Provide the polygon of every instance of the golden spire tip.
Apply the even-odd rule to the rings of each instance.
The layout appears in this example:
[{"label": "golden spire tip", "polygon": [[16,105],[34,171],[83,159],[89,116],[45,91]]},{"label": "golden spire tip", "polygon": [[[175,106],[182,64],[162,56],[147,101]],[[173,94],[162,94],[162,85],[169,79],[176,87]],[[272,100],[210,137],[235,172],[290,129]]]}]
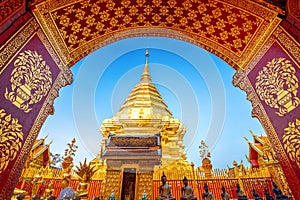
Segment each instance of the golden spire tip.
[{"label": "golden spire tip", "polygon": [[144,71],[140,80],[143,82],[147,82],[151,81],[151,79],[149,74],[149,70],[148,67],[149,69],[148,61],[149,55],[149,51],[150,50],[146,49],[146,53],[145,54],[146,60],[144,68]]}]

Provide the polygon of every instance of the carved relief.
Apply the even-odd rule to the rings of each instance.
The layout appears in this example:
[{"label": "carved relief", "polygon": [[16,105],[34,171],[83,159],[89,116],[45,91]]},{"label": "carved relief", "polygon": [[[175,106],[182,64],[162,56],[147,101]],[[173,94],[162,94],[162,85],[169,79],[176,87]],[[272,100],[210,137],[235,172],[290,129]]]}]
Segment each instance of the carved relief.
[{"label": "carved relief", "polygon": [[32,109],[32,105],[39,102],[48,93],[51,88],[52,83],[51,72],[48,66],[41,56],[36,51],[32,51],[28,50],[20,53],[14,64],[15,67],[11,74],[11,91],[6,87],[5,98],[22,110],[27,113]]},{"label": "carved relief", "polygon": [[296,119],[296,122],[290,122],[288,125],[288,127],[284,129],[285,132],[283,136],[283,145],[290,159],[296,163],[299,168],[300,168],[300,142],[299,144],[300,138],[300,120]]},{"label": "carved relief", "polygon": [[261,70],[256,78],[256,82],[255,87],[256,87],[256,91],[261,100],[265,102],[270,107],[278,109],[277,115],[282,116],[296,108],[299,104],[299,99],[297,96],[298,84],[298,80],[295,74],[295,69],[292,65],[290,61],[283,58],[274,58],[272,61],[268,62],[266,66]]},{"label": "carved relief", "polygon": [[153,172],[149,172],[145,173],[138,173],[138,182],[137,191],[138,199],[142,199],[141,198],[143,194],[145,190],[147,194],[147,199],[150,200],[152,199],[153,187],[152,183],[153,181]]},{"label": "carved relief", "polygon": [[[71,65],[79,59],[92,51],[110,43],[124,38],[116,37],[121,33],[125,31],[130,32],[125,38],[140,36],[160,36],[178,38],[185,41],[186,37],[194,43],[214,53],[228,62],[234,67],[246,68],[247,64],[259,50],[266,39],[267,35],[271,34],[281,21],[277,16],[276,12],[245,0],[241,0],[237,2],[234,0],[227,0],[227,4],[222,1],[206,1],[202,2],[196,1],[177,1],[173,0],[167,1],[146,1],[136,2],[123,0],[121,3],[114,3],[110,1],[102,1],[96,0],[80,2],[73,0],[69,0],[66,2],[46,1],[36,6],[36,8],[33,13],[36,17],[46,33],[63,59],[66,65]],[[150,33],[152,29],[157,29],[154,33]],[[158,34],[159,29],[166,29]],[[145,28],[149,28],[151,30],[144,32]],[[177,32],[174,36],[173,32]]]},{"label": "carved relief", "polygon": [[[227,48],[233,52],[241,53],[263,20],[256,17],[250,13],[239,10],[233,6],[227,6],[218,2],[207,2],[203,3],[186,1],[183,3],[152,3],[145,2],[143,5],[144,9],[136,9],[141,5],[135,5],[129,2],[123,7],[119,7],[116,4],[109,1],[105,2],[101,1],[84,2],[85,6],[79,6],[79,2],[55,11],[51,13],[61,35],[69,49],[73,50],[83,45],[89,41],[108,33],[124,28],[151,26],[169,27],[182,30],[194,34],[200,33],[201,36],[225,46]],[[225,16],[224,19],[220,19],[220,16]],[[87,23],[87,27],[82,25]],[[152,13],[156,10],[156,14]],[[137,22],[133,21],[137,18]]]},{"label": "carved relief", "polygon": [[121,176],[121,172],[119,171],[112,170],[108,170],[105,178],[106,182],[104,182],[104,191],[103,193],[104,199],[108,199],[108,198],[112,192],[113,192],[117,200],[120,195],[120,180],[122,180]]},{"label": "carved relief", "polygon": [[157,142],[157,137],[112,137],[110,140],[109,146],[113,146],[130,147],[139,147],[143,146],[150,147],[154,147],[158,145]]},{"label": "carved relief", "polygon": [[6,113],[4,109],[1,109],[0,112],[0,174],[5,170],[11,160],[14,160],[18,152],[22,145],[23,135],[22,130],[22,126],[23,125],[19,124],[18,119],[12,117]]}]

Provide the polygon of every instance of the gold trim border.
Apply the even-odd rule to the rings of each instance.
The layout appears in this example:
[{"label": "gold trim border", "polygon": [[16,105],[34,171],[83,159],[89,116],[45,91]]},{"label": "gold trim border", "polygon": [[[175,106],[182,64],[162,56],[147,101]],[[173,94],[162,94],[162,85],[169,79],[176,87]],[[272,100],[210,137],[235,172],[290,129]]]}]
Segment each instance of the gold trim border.
[{"label": "gold trim border", "polygon": [[[238,69],[233,79],[233,85],[240,88],[241,90],[245,91],[247,95],[247,100],[251,101],[252,107],[252,117],[256,117],[259,120],[268,136],[270,139],[270,141],[275,148],[274,149],[282,167],[287,166],[288,166],[288,171],[284,171],[286,172],[284,173],[290,177],[297,177],[297,175],[293,169],[293,167],[290,162],[286,154],[278,136],[263,106],[259,100],[259,98],[253,88],[246,74],[240,69]],[[292,184],[295,185],[300,185],[300,183],[298,179],[297,182]]]},{"label": "gold trim border", "polygon": [[282,49],[293,61],[297,61],[295,62],[299,67],[300,61],[300,44],[291,36],[288,33],[283,27],[279,26],[278,26],[271,36],[266,42],[262,48],[257,54],[254,59],[250,62],[248,67],[243,71],[247,74],[251,73],[250,72],[257,64],[270,48],[275,42],[282,47]]},{"label": "gold trim border", "polygon": [[[274,32],[270,38],[266,42],[261,50],[251,62],[246,70],[238,69],[234,75],[232,83],[235,86],[246,92],[247,96],[247,100],[251,101],[252,107],[252,117],[256,117],[260,122],[265,130],[272,143],[275,147],[275,151],[279,159],[282,166],[288,166],[288,171],[284,172],[290,177],[297,177],[297,175],[293,169],[293,167],[288,158],[287,154],[286,154],[278,136],[276,133],[275,129],[270,120],[265,109],[264,108],[249,80],[248,75],[251,71],[258,63],[262,59],[266,53],[276,41],[282,49],[294,62],[299,68],[300,54],[299,50],[300,46],[280,25]],[[299,179],[295,181],[293,181],[293,185],[300,185]]]},{"label": "gold trim border", "polygon": [[5,70],[13,56],[17,52],[19,52],[21,47],[27,44],[25,43],[24,45],[24,40],[28,42],[39,26],[37,22],[31,18],[28,22],[24,24],[22,28],[20,28],[5,44],[4,43],[0,49],[0,74],[2,74],[4,70]]},{"label": "gold trim border", "polygon": [[[27,158],[29,152],[42,126],[48,115],[53,113],[54,109],[53,106],[54,100],[58,95],[59,89],[67,85],[72,83],[72,74],[68,67],[64,66],[49,42],[39,27],[37,22],[32,18],[29,22],[24,25],[18,32],[14,34],[13,38],[6,42],[0,50],[1,50],[0,57],[3,65],[4,63],[8,62],[8,64],[2,69],[1,74],[9,63],[14,56],[12,55],[16,55],[15,51],[19,51],[28,43],[35,33],[37,34],[40,39],[50,55],[58,67],[60,71],[58,74],[56,79],[53,84],[51,89],[48,94],[31,129],[13,166],[9,173],[7,181],[6,186],[0,193],[0,199],[10,199],[14,188],[17,182],[16,175],[20,173]],[[2,49],[11,49],[5,52]]]}]

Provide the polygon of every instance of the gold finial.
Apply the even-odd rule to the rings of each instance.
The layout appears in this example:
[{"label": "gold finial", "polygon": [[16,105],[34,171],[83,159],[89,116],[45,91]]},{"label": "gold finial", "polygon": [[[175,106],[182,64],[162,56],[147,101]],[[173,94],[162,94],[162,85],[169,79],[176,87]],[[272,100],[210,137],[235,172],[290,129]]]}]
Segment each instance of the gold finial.
[{"label": "gold finial", "polygon": [[249,144],[250,142],[245,136],[244,138]]},{"label": "gold finial", "polygon": [[146,49],[146,55],[145,53],[146,60],[144,68],[144,71],[140,80],[140,82],[151,82],[151,80],[149,72],[149,64],[148,60],[149,56],[149,51],[150,50]]}]

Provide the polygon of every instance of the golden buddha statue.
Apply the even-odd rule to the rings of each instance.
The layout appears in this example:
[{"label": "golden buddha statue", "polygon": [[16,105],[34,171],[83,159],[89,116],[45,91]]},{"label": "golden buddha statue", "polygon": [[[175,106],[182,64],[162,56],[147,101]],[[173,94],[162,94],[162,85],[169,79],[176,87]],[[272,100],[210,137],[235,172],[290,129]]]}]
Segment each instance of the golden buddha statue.
[{"label": "golden buddha statue", "polygon": [[222,191],[221,196],[222,200],[230,200],[230,196],[229,195],[226,191],[225,187],[223,185],[222,187]]},{"label": "golden buddha statue", "polygon": [[238,197],[238,200],[248,200],[247,196],[245,195],[241,189],[239,184],[236,184],[236,193]]},{"label": "golden buddha statue", "polygon": [[166,183],[166,179],[167,180],[165,175],[164,172],[161,178],[162,185],[160,186],[159,187],[159,196],[155,199],[158,200],[176,200],[175,197],[172,196],[171,191],[171,187]]},{"label": "golden buddha statue", "polygon": [[202,195],[202,199],[205,200],[214,200],[214,197],[212,193],[207,190],[209,189],[207,184],[205,182],[204,184],[204,189],[205,191]]},{"label": "golden buddha statue", "polygon": [[197,200],[197,197],[194,196],[192,187],[190,186],[188,186],[188,180],[185,176],[183,180],[184,186],[181,188],[181,192],[182,196],[181,195],[180,200]]},{"label": "golden buddha statue", "polygon": [[37,173],[34,177],[33,181],[31,182],[33,182],[32,191],[32,195],[34,195],[38,193],[39,191],[40,186],[43,182],[43,178],[44,168],[40,168]]},{"label": "golden buddha statue", "polygon": [[44,196],[47,197],[52,196],[54,193],[54,187],[53,182],[52,180],[49,184],[47,189],[45,189]]}]

